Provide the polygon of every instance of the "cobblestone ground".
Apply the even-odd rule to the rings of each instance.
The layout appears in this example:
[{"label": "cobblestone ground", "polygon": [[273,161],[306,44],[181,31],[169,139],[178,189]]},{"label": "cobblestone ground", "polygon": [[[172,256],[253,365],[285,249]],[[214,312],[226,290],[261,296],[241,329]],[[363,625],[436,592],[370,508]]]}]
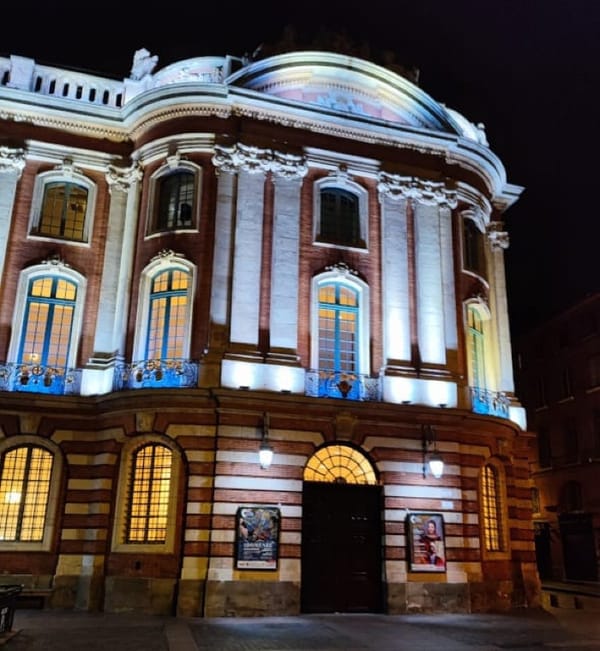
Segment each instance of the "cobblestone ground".
[{"label": "cobblestone ground", "polygon": [[600,651],[600,612],[564,611],[553,613],[541,610],[516,611],[506,615],[307,615],[295,617],[237,618],[179,618],[16,610],[13,628],[14,636],[4,641],[6,651],[339,651],[581,651]]}]

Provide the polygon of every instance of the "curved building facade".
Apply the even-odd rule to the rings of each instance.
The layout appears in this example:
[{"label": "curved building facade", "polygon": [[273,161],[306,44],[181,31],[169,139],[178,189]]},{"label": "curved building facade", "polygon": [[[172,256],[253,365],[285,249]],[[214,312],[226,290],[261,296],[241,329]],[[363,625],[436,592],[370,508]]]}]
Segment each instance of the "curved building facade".
[{"label": "curved building facade", "polygon": [[[508,241],[502,218],[523,189],[508,183],[503,165],[489,147],[483,130],[391,71],[364,60],[325,52],[295,52],[253,61],[227,56],[190,59],[158,69],[156,56],[139,49],[127,78],[118,80],[42,65],[22,56],[0,58],[0,498],[0,557],[5,579],[45,593],[48,607],[215,616],[324,612],[491,611],[539,601],[531,516],[529,462],[531,438],[514,391],[503,257]],[[444,461],[443,474],[428,467],[436,459]]]}]

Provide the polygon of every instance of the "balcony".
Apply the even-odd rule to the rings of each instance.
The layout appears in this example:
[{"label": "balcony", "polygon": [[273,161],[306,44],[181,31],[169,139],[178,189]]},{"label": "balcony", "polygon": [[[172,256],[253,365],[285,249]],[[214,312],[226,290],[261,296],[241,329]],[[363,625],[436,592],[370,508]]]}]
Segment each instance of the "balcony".
[{"label": "balcony", "polygon": [[26,392],[59,395],[79,395],[81,386],[81,369],[76,369],[35,364],[5,363],[0,366],[0,391]]},{"label": "balcony", "polygon": [[476,387],[470,387],[472,410],[475,413],[495,416],[503,418],[509,418],[509,411],[510,401],[504,393],[492,391]]},{"label": "balcony", "polygon": [[308,370],[306,374],[305,395],[310,397],[329,398],[336,398],[359,401],[380,401],[382,398],[381,383],[379,378],[372,378],[363,374],[318,370]]},{"label": "balcony", "polygon": [[145,360],[116,366],[115,370],[113,390],[118,391],[126,389],[134,389],[157,388],[155,389],[193,387],[197,386],[199,364],[190,360],[170,358],[172,359],[159,359]]}]

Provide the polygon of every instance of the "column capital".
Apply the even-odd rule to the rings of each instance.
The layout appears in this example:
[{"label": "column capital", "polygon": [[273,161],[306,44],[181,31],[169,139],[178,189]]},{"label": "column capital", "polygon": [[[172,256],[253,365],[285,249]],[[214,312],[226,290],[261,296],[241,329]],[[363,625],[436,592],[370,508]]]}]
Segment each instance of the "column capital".
[{"label": "column capital", "polygon": [[16,172],[19,179],[25,166],[25,153],[23,149],[19,148],[12,148],[4,146],[0,146],[0,174],[5,173]]},{"label": "column capital", "polygon": [[503,230],[504,224],[498,221],[494,221],[489,224],[487,228],[487,234],[491,247],[493,251],[506,250],[509,246],[509,236],[507,232]]},{"label": "column capital", "polygon": [[143,170],[139,162],[137,160],[133,165],[128,168],[121,168],[113,166],[109,166],[106,174],[106,178],[111,194],[114,187],[124,192],[128,191],[132,183],[140,181],[143,177]]},{"label": "column capital", "polygon": [[403,199],[411,199],[417,202],[432,205],[443,205],[453,208],[457,206],[457,195],[456,191],[449,189],[444,182],[436,182],[414,177],[408,177],[384,172],[380,172],[378,187],[380,201],[386,198],[396,201]]},{"label": "column capital", "polygon": [[275,151],[271,163],[271,170],[276,179],[295,180],[300,180],[308,173],[308,167],[303,156],[284,153]]},{"label": "column capital", "polygon": [[215,153],[212,159],[213,163],[218,170],[233,173],[243,171],[253,174],[264,174],[270,170],[274,153],[269,149],[263,149],[253,146],[248,146],[238,143],[235,146],[229,147],[215,146]]}]

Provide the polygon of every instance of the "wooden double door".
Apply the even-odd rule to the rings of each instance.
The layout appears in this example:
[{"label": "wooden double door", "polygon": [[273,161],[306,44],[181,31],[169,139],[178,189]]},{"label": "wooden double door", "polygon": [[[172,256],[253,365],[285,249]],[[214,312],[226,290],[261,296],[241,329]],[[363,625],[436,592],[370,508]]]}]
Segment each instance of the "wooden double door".
[{"label": "wooden double door", "polygon": [[382,608],[382,557],[381,490],[380,486],[315,482],[304,482],[303,494],[302,543],[302,570],[301,577],[302,611],[306,613],[347,612],[380,612]]}]

